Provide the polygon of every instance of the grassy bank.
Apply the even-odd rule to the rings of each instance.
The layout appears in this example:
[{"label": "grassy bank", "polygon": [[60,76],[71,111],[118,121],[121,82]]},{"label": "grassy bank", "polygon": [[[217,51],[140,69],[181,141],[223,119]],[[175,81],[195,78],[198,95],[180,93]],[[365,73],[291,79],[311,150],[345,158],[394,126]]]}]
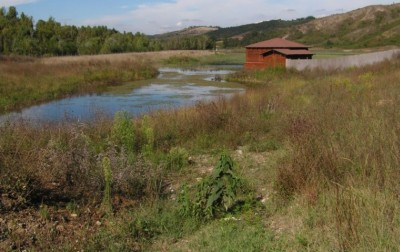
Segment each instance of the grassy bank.
[{"label": "grassy bank", "polygon": [[0,64],[0,104],[0,113],[21,109],[28,106],[79,94],[104,91],[107,87],[121,84],[125,82],[147,79],[155,77],[157,73],[157,67],[164,65],[169,65],[183,67],[188,67],[212,64],[241,64],[241,53],[221,53],[217,54],[207,51],[163,51],[161,52],[135,53],[114,54],[106,55],[53,57],[40,59],[24,57],[0,57]]},{"label": "grassy bank", "polygon": [[[26,124],[5,125],[0,128],[0,177],[1,213],[0,228],[4,235],[0,237],[0,249],[10,248],[48,250],[55,247],[69,251],[80,249],[91,251],[109,250],[124,251],[140,250],[157,251],[363,251],[368,250],[393,251],[400,247],[398,237],[400,233],[399,139],[400,127],[399,98],[400,94],[399,75],[400,59],[373,66],[334,72],[293,72],[282,69],[236,73],[229,78],[252,86],[241,95],[171,111],[158,111],[141,118],[131,119],[124,113],[118,113],[113,120],[99,118],[92,124],[45,125],[41,128],[33,128]],[[233,163],[219,157],[222,152],[233,158]],[[34,239],[28,234],[36,232]],[[223,168],[225,172],[215,173]]]},{"label": "grassy bank", "polygon": [[167,58],[162,59],[162,64],[180,67],[189,67],[209,65],[244,65],[245,55],[243,50],[227,51],[229,50],[221,50],[216,52],[209,52],[209,54],[203,55],[201,57],[197,57],[192,55],[174,55]]},{"label": "grassy bank", "polygon": [[0,113],[17,109],[27,106],[68,96],[84,93],[97,92],[104,90],[108,86],[115,85],[119,85],[124,82],[152,78],[157,74],[157,70],[152,66],[150,62],[142,60],[129,60],[117,62],[103,61],[88,61],[64,63],[58,63],[48,64],[38,59],[18,58],[2,58],[0,61],[0,74],[2,77],[0,80]]}]

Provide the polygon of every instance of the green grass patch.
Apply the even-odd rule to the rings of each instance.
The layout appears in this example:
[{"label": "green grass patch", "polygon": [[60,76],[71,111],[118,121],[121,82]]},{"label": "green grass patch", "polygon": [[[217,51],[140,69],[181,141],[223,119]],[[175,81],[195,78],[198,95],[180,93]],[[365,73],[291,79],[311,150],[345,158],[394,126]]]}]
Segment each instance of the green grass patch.
[{"label": "green grass patch", "polygon": [[162,64],[172,66],[185,67],[189,67],[205,65],[244,65],[245,55],[243,52],[236,52],[232,53],[226,52],[217,52],[213,54],[205,56],[198,57],[184,56],[172,56],[162,61]]},{"label": "green grass patch", "polygon": [[201,61],[197,58],[188,56],[172,56],[162,61],[163,64],[168,65],[183,67],[188,66],[198,65],[200,62]]},{"label": "green grass patch", "polygon": [[206,226],[191,236],[188,237],[184,240],[187,242],[181,242],[170,248],[173,251],[255,251],[284,251],[280,247],[278,238],[274,236],[274,233],[263,226],[261,220],[245,220],[232,217],[216,221]]},{"label": "green grass patch", "polygon": [[277,81],[277,80],[288,79],[288,77],[292,75],[290,71],[288,71],[283,67],[277,67],[273,68],[269,68],[261,70],[257,70],[247,71],[248,70],[239,71],[228,76],[227,80],[231,82],[238,82],[244,84],[249,87],[255,87],[264,86],[267,84]]},{"label": "green grass patch", "polygon": [[203,57],[201,60],[202,64],[209,65],[243,65],[245,60],[245,56],[244,52],[232,52],[234,53],[227,52],[221,51],[223,52],[216,52],[215,54]]}]

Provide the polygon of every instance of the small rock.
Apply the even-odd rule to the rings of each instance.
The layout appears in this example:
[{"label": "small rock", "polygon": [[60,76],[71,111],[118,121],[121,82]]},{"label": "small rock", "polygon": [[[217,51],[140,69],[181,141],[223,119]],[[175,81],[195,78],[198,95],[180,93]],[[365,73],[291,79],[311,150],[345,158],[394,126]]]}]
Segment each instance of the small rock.
[{"label": "small rock", "polygon": [[77,218],[79,216],[75,213],[72,213],[70,216],[73,218]]},{"label": "small rock", "polygon": [[383,100],[379,100],[376,104],[377,106],[382,107],[388,105],[393,105],[393,100],[389,99],[381,99]]},{"label": "small rock", "polygon": [[57,187],[61,184],[60,183],[54,182],[50,183],[53,185],[51,186]]},{"label": "small rock", "polygon": [[56,230],[60,232],[63,232],[65,230],[64,226],[60,225],[58,225],[57,227],[56,225]]},{"label": "small rock", "polygon": [[97,226],[101,226],[103,224],[99,221],[95,221],[97,222],[95,223]]},{"label": "small rock", "polygon": [[237,154],[239,155],[243,155],[243,150],[236,150]]},{"label": "small rock", "polygon": [[229,221],[238,221],[242,220],[234,217],[227,217],[222,220]]}]

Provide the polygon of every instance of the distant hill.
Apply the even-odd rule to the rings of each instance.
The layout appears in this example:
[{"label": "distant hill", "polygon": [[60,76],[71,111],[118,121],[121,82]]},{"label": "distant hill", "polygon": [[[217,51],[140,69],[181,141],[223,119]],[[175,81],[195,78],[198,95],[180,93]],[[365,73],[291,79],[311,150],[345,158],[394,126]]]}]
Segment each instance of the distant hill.
[{"label": "distant hill", "polygon": [[370,6],[345,13],[330,16],[313,20],[309,22],[296,26],[292,27],[288,34],[288,38],[313,45],[321,45],[327,47],[335,46],[342,47],[370,47],[390,45],[400,45],[400,4],[393,4],[391,5],[378,5]]},{"label": "distant hill", "polygon": [[287,21],[283,20],[273,20],[257,23],[225,28],[215,27],[192,27],[179,31],[154,36],[160,38],[183,37],[205,35],[216,41],[222,41],[224,47],[238,47],[275,37],[282,37],[301,42],[312,46],[331,47],[354,48],[385,46],[395,46],[400,44],[400,4],[392,4],[390,5],[375,5],[362,8],[345,13],[332,15],[327,17],[319,18],[310,17]]},{"label": "distant hill", "polygon": [[298,25],[307,23],[315,19],[314,17],[308,17],[306,18],[302,18],[288,21],[284,20],[271,20],[253,24],[249,24],[233,27],[224,28],[220,28],[217,30],[208,33],[210,36],[221,39],[226,38],[232,38],[236,37],[239,38],[244,38],[247,34],[252,33],[269,33],[271,37],[279,36],[284,35],[285,29],[291,27]]},{"label": "distant hill", "polygon": [[220,27],[204,27],[206,26],[190,27],[182,30],[151,36],[154,38],[162,40],[181,39],[198,36],[206,36],[215,41],[223,41],[225,47],[235,47],[244,45],[266,39],[276,37],[285,36],[289,28],[297,25],[304,24],[315,19],[314,17],[308,17],[289,21],[283,20],[276,20],[266,21],[254,24],[249,24],[233,27],[222,28]]},{"label": "distant hill", "polygon": [[167,38],[175,36],[196,36],[206,34],[214,31],[219,29],[219,27],[201,26],[194,26],[190,27],[177,31],[170,32],[156,35],[154,35],[151,37],[158,38]]}]

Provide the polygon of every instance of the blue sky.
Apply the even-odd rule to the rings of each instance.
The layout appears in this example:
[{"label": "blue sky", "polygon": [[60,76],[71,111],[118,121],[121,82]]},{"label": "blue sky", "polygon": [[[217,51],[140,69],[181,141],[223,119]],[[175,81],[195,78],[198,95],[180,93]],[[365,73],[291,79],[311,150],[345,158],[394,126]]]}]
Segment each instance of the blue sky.
[{"label": "blue sky", "polygon": [[110,28],[114,28],[121,31],[140,32],[147,34],[155,34],[178,30],[189,26],[200,25],[208,25],[226,27],[259,22],[274,19],[291,19],[309,16],[322,17],[327,15],[349,11],[358,8],[378,4],[393,4],[394,0],[337,0],[333,1],[307,0],[190,0],[78,0],[0,0],[0,6],[6,7],[11,6],[16,6],[19,13],[24,12],[28,15],[33,17],[35,21],[52,17],[63,24],[84,25],[106,25]]}]

